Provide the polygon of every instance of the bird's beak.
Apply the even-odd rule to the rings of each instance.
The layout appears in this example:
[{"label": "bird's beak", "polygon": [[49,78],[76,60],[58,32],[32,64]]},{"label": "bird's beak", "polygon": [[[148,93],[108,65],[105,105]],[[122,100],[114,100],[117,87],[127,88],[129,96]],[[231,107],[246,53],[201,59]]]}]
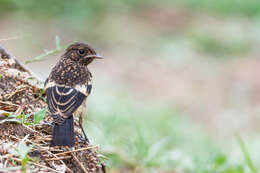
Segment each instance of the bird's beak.
[{"label": "bird's beak", "polygon": [[104,59],[103,56],[102,56],[98,54],[94,55],[89,55],[84,58],[91,58],[100,59]]}]

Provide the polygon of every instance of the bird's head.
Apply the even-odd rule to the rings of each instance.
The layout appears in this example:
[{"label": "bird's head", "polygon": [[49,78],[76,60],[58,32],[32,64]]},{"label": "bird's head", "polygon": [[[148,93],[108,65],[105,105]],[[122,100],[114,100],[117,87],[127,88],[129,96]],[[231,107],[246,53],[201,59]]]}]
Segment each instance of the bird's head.
[{"label": "bird's head", "polygon": [[78,42],[71,44],[66,50],[66,51],[64,55],[65,58],[69,58],[73,61],[86,65],[90,64],[94,59],[103,59],[103,57],[96,53],[94,49],[89,45],[84,43],[79,43]]}]

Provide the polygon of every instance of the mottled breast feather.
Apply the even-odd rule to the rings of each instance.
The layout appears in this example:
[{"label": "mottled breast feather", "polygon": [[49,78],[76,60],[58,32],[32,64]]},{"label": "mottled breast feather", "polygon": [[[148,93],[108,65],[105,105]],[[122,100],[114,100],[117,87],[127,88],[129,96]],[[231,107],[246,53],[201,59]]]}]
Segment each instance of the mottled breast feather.
[{"label": "mottled breast feather", "polygon": [[91,82],[92,76],[87,67],[83,65],[74,63],[69,59],[61,59],[59,63],[53,68],[51,73],[49,77],[49,82],[53,81],[57,84],[63,84],[67,86],[74,87],[79,84],[82,85],[87,85],[88,80],[89,81]]}]

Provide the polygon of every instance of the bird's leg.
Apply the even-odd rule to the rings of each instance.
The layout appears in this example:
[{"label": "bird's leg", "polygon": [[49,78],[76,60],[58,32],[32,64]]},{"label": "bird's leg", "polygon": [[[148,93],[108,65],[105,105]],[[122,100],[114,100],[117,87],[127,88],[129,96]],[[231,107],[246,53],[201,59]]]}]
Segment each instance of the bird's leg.
[{"label": "bird's leg", "polygon": [[80,114],[79,119],[79,125],[82,131],[84,136],[87,143],[89,143],[88,137],[87,136],[83,128],[83,124],[82,126],[83,121],[82,114]]}]

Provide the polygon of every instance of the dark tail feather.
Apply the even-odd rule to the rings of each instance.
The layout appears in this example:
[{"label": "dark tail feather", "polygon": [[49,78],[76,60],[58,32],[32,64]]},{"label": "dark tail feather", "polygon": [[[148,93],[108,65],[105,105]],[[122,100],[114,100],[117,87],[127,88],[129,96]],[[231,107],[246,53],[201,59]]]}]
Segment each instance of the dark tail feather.
[{"label": "dark tail feather", "polygon": [[75,143],[74,131],[74,127],[73,116],[72,116],[69,118],[64,120],[63,124],[59,124],[55,123],[53,130],[53,134],[51,143],[50,145],[51,147],[56,146],[66,146],[73,147]]}]

